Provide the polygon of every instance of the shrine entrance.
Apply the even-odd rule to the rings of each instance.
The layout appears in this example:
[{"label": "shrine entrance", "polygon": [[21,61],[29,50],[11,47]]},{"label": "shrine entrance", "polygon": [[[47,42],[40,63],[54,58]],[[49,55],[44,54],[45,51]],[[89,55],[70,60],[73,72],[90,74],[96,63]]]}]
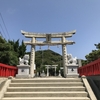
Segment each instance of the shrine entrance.
[{"label": "shrine entrance", "polygon": [[55,76],[55,73],[54,68],[50,68],[49,71],[49,76]]},{"label": "shrine entrance", "polygon": [[45,65],[47,70],[47,76],[56,76],[56,70],[58,65]]},{"label": "shrine entrance", "polygon": [[[67,40],[66,39],[66,38],[71,37],[72,37],[73,33],[74,35],[76,31],[75,30],[70,32],[55,33],[34,33],[22,31],[21,32],[25,37],[30,38],[31,38],[31,41],[24,41],[25,45],[31,45],[31,53],[30,68],[30,77],[34,77],[35,76],[34,72],[35,62],[35,46],[43,46],[48,45],[49,46],[62,45],[62,49],[63,63],[63,72],[64,70],[63,74],[64,72],[64,77],[67,77],[67,72],[68,74],[67,69],[68,62],[67,59],[67,52],[66,45],[70,44],[68,45],[70,45],[74,43],[75,43],[75,42]],[[44,38],[47,40],[45,41],[38,41],[37,38]],[[54,41],[51,40],[55,38],[58,39],[60,38],[62,40],[58,41],[60,40]],[[47,67],[47,76],[49,76],[49,69]],[[52,69],[50,69],[50,70],[52,73]],[[56,76],[56,73],[55,74]]]}]

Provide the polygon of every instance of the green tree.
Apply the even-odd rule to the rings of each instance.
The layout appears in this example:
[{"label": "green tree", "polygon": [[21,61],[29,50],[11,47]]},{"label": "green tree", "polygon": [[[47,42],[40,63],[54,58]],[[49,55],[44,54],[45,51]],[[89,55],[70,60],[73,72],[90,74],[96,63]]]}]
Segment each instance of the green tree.
[{"label": "green tree", "polygon": [[23,57],[25,55],[26,51],[26,46],[24,44],[23,39],[21,45],[17,48],[19,48],[19,52],[17,53],[19,53],[19,57]]},{"label": "green tree", "polygon": [[94,44],[96,47],[96,49],[100,50],[100,43],[96,44]]},{"label": "green tree", "polygon": [[16,53],[18,58],[21,57],[23,57],[25,55],[26,51],[26,46],[24,44],[23,39],[20,46],[19,43],[19,39],[16,41],[12,40],[14,41],[9,40],[8,42],[12,45],[14,50]]},{"label": "green tree", "polygon": [[92,50],[90,53],[85,56],[86,60],[82,60],[82,65],[84,65],[96,60],[99,58],[100,58],[100,43],[96,44],[93,44],[96,46],[96,50]]},{"label": "green tree", "polygon": [[0,38],[0,62],[3,63],[11,65],[17,65],[18,64],[18,60],[19,56],[22,57],[24,56],[26,50],[26,46],[24,45],[23,40],[20,46],[19,43],[19,39],[16,41],[12,40],[14,41],[10,40],[7,41],[1,37]]},{"label": "green tree", "polygon": [[[16,55],[16,54],[13,50],[13,46],[4,39],[1,37],[0,38],[0,62],[3,63],[11,65],[17,65],[15,64],[19,62],[18,61]],[[15,63],[14,64],[14,62],[15,62]]]}]

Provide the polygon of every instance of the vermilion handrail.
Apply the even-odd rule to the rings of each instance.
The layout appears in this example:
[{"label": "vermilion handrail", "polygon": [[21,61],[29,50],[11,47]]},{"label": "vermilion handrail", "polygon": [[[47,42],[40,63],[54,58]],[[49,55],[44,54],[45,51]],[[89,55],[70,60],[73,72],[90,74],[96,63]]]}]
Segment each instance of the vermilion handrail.
[{"label": "vermilion handrail", "polygon": [[80,76],[84,75],[87,76],[100,75],[100,58],[84,66],[78,68],[78,72]]},{"label": "vermilion handrail", "polygon": [[8,65],[0,63],[0,77],[4,77],[13,76],[13,77],[17,74],[18,68],[13,66]]}]

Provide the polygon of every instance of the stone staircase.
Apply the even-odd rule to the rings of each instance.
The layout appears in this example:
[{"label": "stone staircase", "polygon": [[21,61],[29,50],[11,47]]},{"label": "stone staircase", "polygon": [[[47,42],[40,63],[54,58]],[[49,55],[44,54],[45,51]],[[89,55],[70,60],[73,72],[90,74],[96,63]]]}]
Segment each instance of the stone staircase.
[{"label": "stone staircase", "polygon": [[86,88],[85,88],[83,83],[81,79],[79,78],[36,78],[32,79],[12,79],[12,80],[9,86],[6,91],[2,100],[90,100],[89,96],[88,98],[88,93],[86,92]]}]

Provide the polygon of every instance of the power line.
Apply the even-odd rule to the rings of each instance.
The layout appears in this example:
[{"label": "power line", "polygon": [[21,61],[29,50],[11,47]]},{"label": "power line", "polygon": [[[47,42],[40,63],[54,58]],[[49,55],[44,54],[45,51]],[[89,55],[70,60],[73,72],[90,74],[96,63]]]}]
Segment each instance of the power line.
[{"label": "power line", "polygon": [[0,12],[0,14],[1,18],[3,22],[5,28],[9,38],[10,40],[10,37],[6,26],[2,16]]},{"label": "power line", "polygon": [[7,37],[5,33],[1,24],[0,25],[0,26],[5,36],[6,37]]}]

